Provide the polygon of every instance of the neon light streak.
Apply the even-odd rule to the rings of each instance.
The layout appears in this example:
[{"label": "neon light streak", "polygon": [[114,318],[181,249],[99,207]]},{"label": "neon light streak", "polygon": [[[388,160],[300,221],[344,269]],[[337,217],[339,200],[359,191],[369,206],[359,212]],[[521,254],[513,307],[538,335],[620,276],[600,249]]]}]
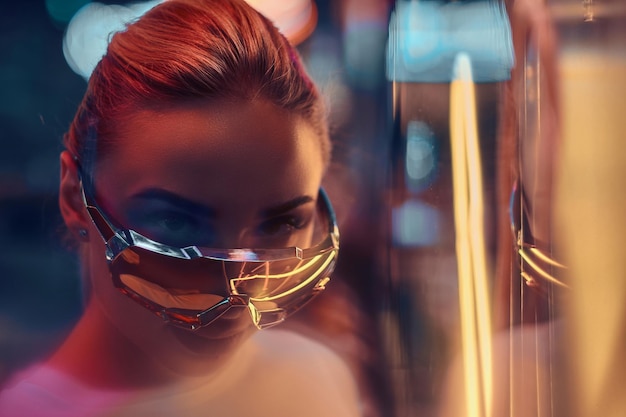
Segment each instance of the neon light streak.
[{"label": "neon light streak", "polygon": [[[565,288],[570,288],[565,284],[557,279],[543,269],[537,264],[527,255],[523,249],[520,249],[518,252],[524,261],[536,271],[539,275],[547,280],[547,281]],[[555,265],[562,266],[553,260],[550,264]],[[535,253],[531,248],[531,252]],[[539,255],[538,258],[543,259]],[[534,281],[531,277],[530,279]]]},{"label": "neon light streak", "polygon": [[554,260],[546,255],[541,251],[536,248],[532,247],[528,249],[532,252],[536,257],[545,262],[553,266],[555,266],[561,268],[565,268],[565,265],[562,264]]},{"label": "neon light streak", "polygon": [[316,271],[315,271],[305,280],[296,286],[288,290],[276,295],[263,297],[251,297],[251,300],[258,301],[270,301],[290,295],[308,285],[313,281],[317,279],[322,272],[326,270],[337,254],[337,251],[331,251],[331,252],[315,256],[308,262],[304,265],[292,271],[284,273],[271,275],[252,275],[231,280],[231,288],[236,288],[235,282],[240,281],[244,281],[258,279],[266,280],[267,279],[280,279],[289,278],[306,270],[311,265],[318,261],[321,257],[326,256],[326,258]]},{"label": "neon light streak", "polygon": [[475,98],[470,59],[466,54],[458,54],[455,60],[453,76],[450,91],[450,134],[452,159],[453,193],[458,273],[462,349],[464,368],[466,408],[468,417],[491,417],[492,391],[492,372],[490,298],[488,288],[488,277],[485,256],[482,180],[475,107]]}]

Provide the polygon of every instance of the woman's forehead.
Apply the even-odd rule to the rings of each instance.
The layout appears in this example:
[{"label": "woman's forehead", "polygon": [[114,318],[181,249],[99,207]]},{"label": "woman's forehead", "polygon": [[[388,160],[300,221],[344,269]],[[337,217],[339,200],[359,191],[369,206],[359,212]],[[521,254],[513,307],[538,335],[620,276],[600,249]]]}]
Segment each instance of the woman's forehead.
[{"label": "woman's forehead", "polygon": [[[211,155],[222,155],[236,159],[236,155],[250,148],[268,155],[288,153],[304,145],[309,147],[309,152],[321,147],[322,139],[317,137],[311,125],[303,118],[294,112],[282,109],[269,102],[263,100],[241,101],[204,101],[192,101],[149,109],[144,109],[134,112],[119,124],[117,141],[112,148],[115,153],[140,154],[147,151],[150,155],[165,149],[169,154],[184,153],[200,153],[205,152]],[[309,144],[306,139],[311,139]]]},{"label": "woman's forehead", "polygon": [[209,196],[228,195],[232,198],[245,198],[244,194],[254,194],[258,191],[273,192],[282,195],[315,192],[319,186],[324,169],[322,142],[311,125],[298,115],[281,109],[265,101],[241,102],[197,102],[163,108],[138,111],[121,126],[115,143],[100,161],[97,178],[103,187],[126,192],[144,187],[160,187],[185,193],[195,190]]}]

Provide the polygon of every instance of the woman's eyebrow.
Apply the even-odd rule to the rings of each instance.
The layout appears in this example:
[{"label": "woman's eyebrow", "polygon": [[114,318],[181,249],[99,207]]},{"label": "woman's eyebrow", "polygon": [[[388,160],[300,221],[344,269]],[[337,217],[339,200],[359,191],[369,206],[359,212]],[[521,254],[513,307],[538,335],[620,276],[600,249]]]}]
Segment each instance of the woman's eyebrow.
[{"label": "woman's eyebrow", "polygon": [[150,200],[159,200],[167,203],[189,212],[196,213],[201,213],[208,216],[215,217],[217,211],[213,208],[181,196],[175,193],[159,188],[149,188],[132,195],[132,198]]},{"label": "woman's eyebrow", "polygon": [[303,195],[292,199],[288,201],[275,206],[269,207],[264,209],[259,212],[259,217],[264,218],[268,218],[275,217],[288,212],[302,205],[315,201],[313,197],[307,195]]}]

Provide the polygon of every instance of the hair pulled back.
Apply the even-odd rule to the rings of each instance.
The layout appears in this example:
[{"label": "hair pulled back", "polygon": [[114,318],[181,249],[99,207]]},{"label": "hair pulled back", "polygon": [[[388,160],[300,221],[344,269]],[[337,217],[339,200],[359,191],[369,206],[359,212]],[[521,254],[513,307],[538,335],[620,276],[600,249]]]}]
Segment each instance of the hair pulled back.
[{"label": "hair pulled back", "polygon": [[197,98],[222,99],[265,99],[283,109],[293,111],[307,119],[320,135],[321,144],[327,162],[331,153],[323,102],[316,88],[301,65],[297,52],[271,22],[242,0],[168,0],[152,9],[112,37],[105,55],[93,71],[85,94],[69,130],[64,137],[65,147],[81,160],[83,168],[92,169],[96,156],[100,157],[109,147],[114,146],[116,124],[135,110]]}]

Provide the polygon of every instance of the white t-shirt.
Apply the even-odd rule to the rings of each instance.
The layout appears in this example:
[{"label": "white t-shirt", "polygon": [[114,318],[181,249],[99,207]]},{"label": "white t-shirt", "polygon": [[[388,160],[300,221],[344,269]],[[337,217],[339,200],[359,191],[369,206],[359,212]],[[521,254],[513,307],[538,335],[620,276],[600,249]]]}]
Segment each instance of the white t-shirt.
[{"label": "white t-shirt", "polygon": [[356,383],[342,360],[330,350],[318,343],[292,332],[272,329],[259,332],[250,339],[235,358],[216,375],[204,378],[190,378],[156,389],[137,391],[110,391],[89,387],[55,369],[45,365],[37,365],[17,375],[0,391],[0,417],[123,417],[161,416],[182,417],[217,416],[222,417],[253,417],[258,416],[279,417],[360,416],[360,407]]}]

